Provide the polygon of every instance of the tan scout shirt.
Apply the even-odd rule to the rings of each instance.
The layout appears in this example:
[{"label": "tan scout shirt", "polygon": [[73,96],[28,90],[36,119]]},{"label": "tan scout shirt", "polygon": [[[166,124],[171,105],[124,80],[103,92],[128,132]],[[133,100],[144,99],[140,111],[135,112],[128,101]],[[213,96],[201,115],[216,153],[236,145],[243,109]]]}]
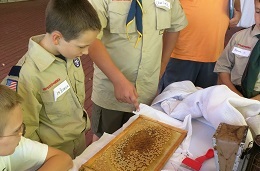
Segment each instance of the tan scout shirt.
[{"label": "tan scout shirt", "polygon": [[[116,65],[126,77],[130,81],[135,85],[139,96],[138,102],[150,105],[156,94],[158,85],[162,51],[162,34],[165,29],[170,32],[177,32],[183,29],[187,24],[187,20],[178,0],[165,0],[170,4],[170,8],[163,6],[156,7],[154,0],[143,0],[143,39],[138,43],[136,48],[134,47],[137,40],[138,33],[137,35],[135,20],[127,30],[130,40],[127,38],[126,29],[126,20],[131,2],[126,0],[90,0],[97,11],[99,15],[103,29],[99,36],[106,47],[113,61]],[[107,109],[130,112],[134,110],[133,105],[118,102],[115,98],[113,85],[97,66],[95,66],[93,84],[92,101],[102,107]]]},{"label": "tan scout shirt", "polygon": [[[219,72],[230,73],[231,77],[231,82],[235,85],[241,85],[241,81],[244,71],[249,59],[251,53],[254,47],[258,40],[257,36],[255,35],[260,34],[260,30],[256,27],[252,30],[252,27],[245,29],[234,34],[227,45],[222,54],[215,65],[214,72],[221,73]],[[254,90],[256,91],[260,91],[260,75],[259,73],[257,82],[256,82]]]},{"label": "tan scout shirt", "polygon": [[[87,125],[85,117],[83,117],[83,108],[82,108],[85,98],[84,74],[80,60],[77,57],[74,61],[71,59],[67,59],[67,63],[63,60],[49,53],[38,44],[43,37],[43,35],[40,36],[32,37],[29,42],[29,50],[18,63],[18,65],[22,66],[20,72],[18,82],[18,92],[24,99],[22,106],[24,117],[24,121],[26,125],[26,137],[35,140],[40,141],[54,147],[60,147],[64,143],[78,138],[83,130],[87,127],[88,130],[90,124]],[[13,77],[7,77],[13,79]]]}]

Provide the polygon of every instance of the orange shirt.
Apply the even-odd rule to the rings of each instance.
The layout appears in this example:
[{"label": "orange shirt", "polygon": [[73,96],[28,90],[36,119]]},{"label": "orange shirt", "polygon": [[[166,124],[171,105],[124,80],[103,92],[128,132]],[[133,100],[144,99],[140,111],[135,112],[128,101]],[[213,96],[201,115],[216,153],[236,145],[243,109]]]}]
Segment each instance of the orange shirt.
[{"label": "orange shirt", "polygon": [[182,6],[188,20],[188,26],[180,31],[180,35],[173,52],[171,56],[178,59],[184,60],[188,60],[200,62],[216,62],[222,52],[224,48],[224,40],[226,31],[228,27],[229,22],[228,9],[228,0],[180,0]]}]

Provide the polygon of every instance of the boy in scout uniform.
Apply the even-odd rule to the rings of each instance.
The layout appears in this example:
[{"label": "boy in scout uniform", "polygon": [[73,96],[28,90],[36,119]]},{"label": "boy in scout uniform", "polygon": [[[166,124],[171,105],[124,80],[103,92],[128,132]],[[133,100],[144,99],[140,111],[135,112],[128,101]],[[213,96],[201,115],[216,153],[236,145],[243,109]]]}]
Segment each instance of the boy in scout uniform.
[{"label": "boy in scout uniform", "polygon": [[260,34],[260,0],[255,0],[255,25],[249,28],[240,31],[234,34],[227,45],[222,54],[218,60],[214,69],[214,72],[218,73],[219,79],[221,83],[226,85],[233,91],[239,95],[248,98],[254,99],[260,101],[260,73],[259,75],[260,67],[260,40],[259,42]]},{"label": "boy in scout uniform", "polygon": [[[27,126],[26,137],[49,145],[57,148],[67,153],[73,158],[81,154],[86,147],[85,136],[85,132],[89,130],[90,124],[87,114],[83,112],[83,107],[85,99],[85,92],[84,75],[81,62],[79,57],[88,53],[88,49],[91,43],[93,43],[101,28],[101,25],[97,13],[87,0],[51,0],[48,4],[46,11],[46,34],[32,37],[29,42],[29,48],[27,52],[11,70],[8,77],[2,83],[17,91],[25,100],[22,106],[24,113],[24,121]],[[130,91],[135,92],[134,86],[124,78],[120,74],[119,70],[115,67],[109,58],[102,58],[102,56],[92,60],[95,62],[101,61],[105,63],[105,71],[112,71],[114,77],[124,80],[127,85],[126,88],[130,88]],[[136,100],[134,93],[128,93]],[[104,65],[99,67],[104,70]]]},{"label": "boy in scout uniform", "polygon": [[[99,0],[90,0],[92,4],[97,11],[101,22],[102,28],[101,32],[98,37],[101,40],[93,43],[89,50],[89,54],[92,59],[98,56],[110,56],[115,64],[132,84],[135,85],[138,95],[138,102],[150,105],[156,95],[161,67],[164,70],[164,66],[160,67],[162,63],[167,63],[180,31],[187,25],[187,20],[178,0]],[[94,73],[92,97],[93,104],[92,119],[92,129],[96,136],[92,137],[94,141],[105,132],[112,133],[121,127],[133,114],[131,112],[136,108],[131,104],[124,103],[113,96],[117,93],[114,89],[112,83],[99,68],[95,66]],[[94,49],[106,49],[108,51],[102,50],[97,51]]]}]

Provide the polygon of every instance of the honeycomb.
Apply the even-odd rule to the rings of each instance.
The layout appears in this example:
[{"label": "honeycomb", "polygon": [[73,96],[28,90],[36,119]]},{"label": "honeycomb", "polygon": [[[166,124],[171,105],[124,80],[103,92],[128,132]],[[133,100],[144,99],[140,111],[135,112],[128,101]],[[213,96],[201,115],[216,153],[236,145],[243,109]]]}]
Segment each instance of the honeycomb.
[{"label": "honeycomb", "polygon": [[138,118],[130,125],[113,140],[102,149],[94,156],[81,167],[79,171],[92,171],[90,170],[99,171],[133,171],[160,170],[163,166],[167,160],[177,148],[186,136],[186,131],[162,123],[141,115],[139,118]]}]

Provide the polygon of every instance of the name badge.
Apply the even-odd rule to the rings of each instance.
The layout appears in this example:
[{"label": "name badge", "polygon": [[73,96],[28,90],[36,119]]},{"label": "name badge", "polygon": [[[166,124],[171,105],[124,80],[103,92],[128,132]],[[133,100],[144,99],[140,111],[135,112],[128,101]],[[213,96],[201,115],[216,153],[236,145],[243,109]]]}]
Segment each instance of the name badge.
[{"label": "name badge", "polygon": [[169,2],[165,0],[155,0],[155,3],[156,7],[162,8],[166,10],[167,10],[171,9],[171,5],[170,2]]},{"label": "name badge", "polygon": [[243,49],[236,47],[234,47],[232,51],[232,53],[237,54],[235,55],[239,55],[243,57],[249,57],[249,56],[251,52],[251,51]]},{"label": "name badge", "polygon": [[53,91],[54,91],[54,100],[57,101],[58,97],[59,97],[67,91],[70,87],[67,81],[66,80],[64,81],[59,85],[56,87],[55,87]]}]

